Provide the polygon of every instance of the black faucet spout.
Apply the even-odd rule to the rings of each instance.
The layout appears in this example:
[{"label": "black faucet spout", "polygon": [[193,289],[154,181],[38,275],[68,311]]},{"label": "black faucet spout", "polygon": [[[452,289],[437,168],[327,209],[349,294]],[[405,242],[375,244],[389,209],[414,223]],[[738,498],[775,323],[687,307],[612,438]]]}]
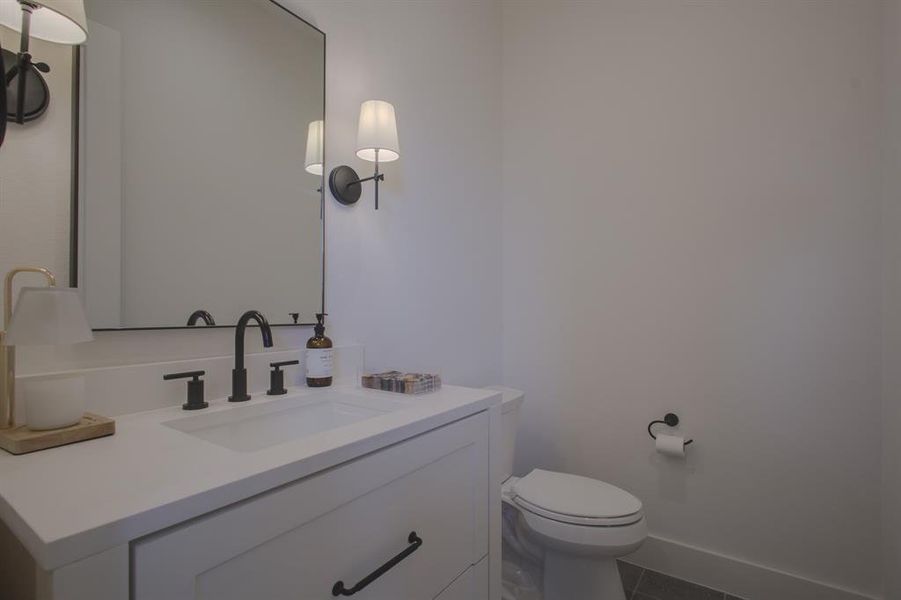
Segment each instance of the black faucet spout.
[{"label": "black faucet spout", "polygon": [[214,319],[208,311],[200,309],[193,312],[189,317],[187,321],[187,326],[190,327],[195,326],[200,319],[208,326],[215,326],[216,324]]},{"label": "black faucet spout", "polygon": [[265,316],[257,310],[249,310],[242,315],[236,324],[235,335],[235,361],[232,376],[232,393],[228,400],[232,402],[241,402],[249,400],[250,396],[247,392],[247,373],[244,363],[244,343],[246,327],[251,320],[255,321],[259,326],[264,347],[268,348],[273,346],[271,328]]}]

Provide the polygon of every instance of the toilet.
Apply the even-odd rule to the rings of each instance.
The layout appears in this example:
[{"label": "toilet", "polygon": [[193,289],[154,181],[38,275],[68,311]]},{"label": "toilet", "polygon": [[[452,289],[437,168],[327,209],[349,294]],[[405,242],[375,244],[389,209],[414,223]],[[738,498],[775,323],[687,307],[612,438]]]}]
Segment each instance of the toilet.
[{"label": "toilet", "polygon": [[615,559],[635,551],[647,537],[647,527],[640,500],[626,491],[604,482],[571,474],[536,469],[521,478],[511,476],[518,418],[524,396],[522,391],[496,386],[491,388],[503,393],[501,429],[502,447],[502,500],[506,507],[505,512],[514,514],[515,526],[504,528],[505,543],[517,548],[525,548],[543,563],[543,600],[626,600]]}]

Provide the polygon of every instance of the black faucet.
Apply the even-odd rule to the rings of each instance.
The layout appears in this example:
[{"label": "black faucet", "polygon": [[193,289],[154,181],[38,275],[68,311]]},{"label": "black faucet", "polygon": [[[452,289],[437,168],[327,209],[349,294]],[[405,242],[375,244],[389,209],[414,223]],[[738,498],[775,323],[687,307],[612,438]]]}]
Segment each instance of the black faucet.
[{"label": "black faucet", "polygon": [[265,316],[257,310],[249,310],[242,315],[236,324],[235,335],[235,361],[232,376],[232,393],[228,400],[232,402],[241,402],[249,400],[250,396],[247,392],[247,372],[244,366],[244,344],[245,330],[250,319],[256,321],[260,329],[264,347],[268,348],[273,346],[272,336],[270,326]]},{"label": "black faucet", "polygon": [[187,323],[188,327],[195,326],[198,320],[203,320],[206,326],[215,326],[216,324],[214,319],[211,314],[207,310],[200,309],[193,312],[189,317]]}]

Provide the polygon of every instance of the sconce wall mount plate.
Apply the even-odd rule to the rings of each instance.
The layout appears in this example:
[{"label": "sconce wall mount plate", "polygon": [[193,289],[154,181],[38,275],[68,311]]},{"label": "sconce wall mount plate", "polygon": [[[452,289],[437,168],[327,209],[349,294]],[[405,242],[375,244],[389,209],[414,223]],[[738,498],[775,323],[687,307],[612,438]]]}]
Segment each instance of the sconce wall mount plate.
[{"label": "sconce wall mount plate", "polygon": [[[50,70],[44,63],[29,63],[26,70],[25,93],[21,117],[22,123],[32,121],[43,115],[49,106],[50,99],[49,88],[40,70]],[[6,119],[14,122],[18,120],[17,112],[19,104],[18,99],[20,88],[18,81],[20,75],[17,55],[5,49],[1,49],[4,64],[6,68],[5,76],[8,83],[6,90]]]},{"label": "sconce wall mount plate", "polygon": [[346,165],[342,165],[333,169],[329,176],[329,187],[332,194],[337,201],[345,205],[353,205],[361,198],[362,187],[359,182],[360,178],[354,169]]}]

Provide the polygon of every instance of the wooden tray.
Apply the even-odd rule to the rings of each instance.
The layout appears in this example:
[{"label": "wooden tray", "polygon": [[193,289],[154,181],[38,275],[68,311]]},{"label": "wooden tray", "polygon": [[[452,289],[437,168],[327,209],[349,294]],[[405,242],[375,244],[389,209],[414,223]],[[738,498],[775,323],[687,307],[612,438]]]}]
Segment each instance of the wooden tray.
[{"label": "wooden tray", "polygon": [[91,413],[85,413],[80,423],[65,428],[42,431],[33,431],[24,426],[4,430],[0,430],[0,447],[11,454],[18,455],[111,435],[115,433],[115,420]]}]

